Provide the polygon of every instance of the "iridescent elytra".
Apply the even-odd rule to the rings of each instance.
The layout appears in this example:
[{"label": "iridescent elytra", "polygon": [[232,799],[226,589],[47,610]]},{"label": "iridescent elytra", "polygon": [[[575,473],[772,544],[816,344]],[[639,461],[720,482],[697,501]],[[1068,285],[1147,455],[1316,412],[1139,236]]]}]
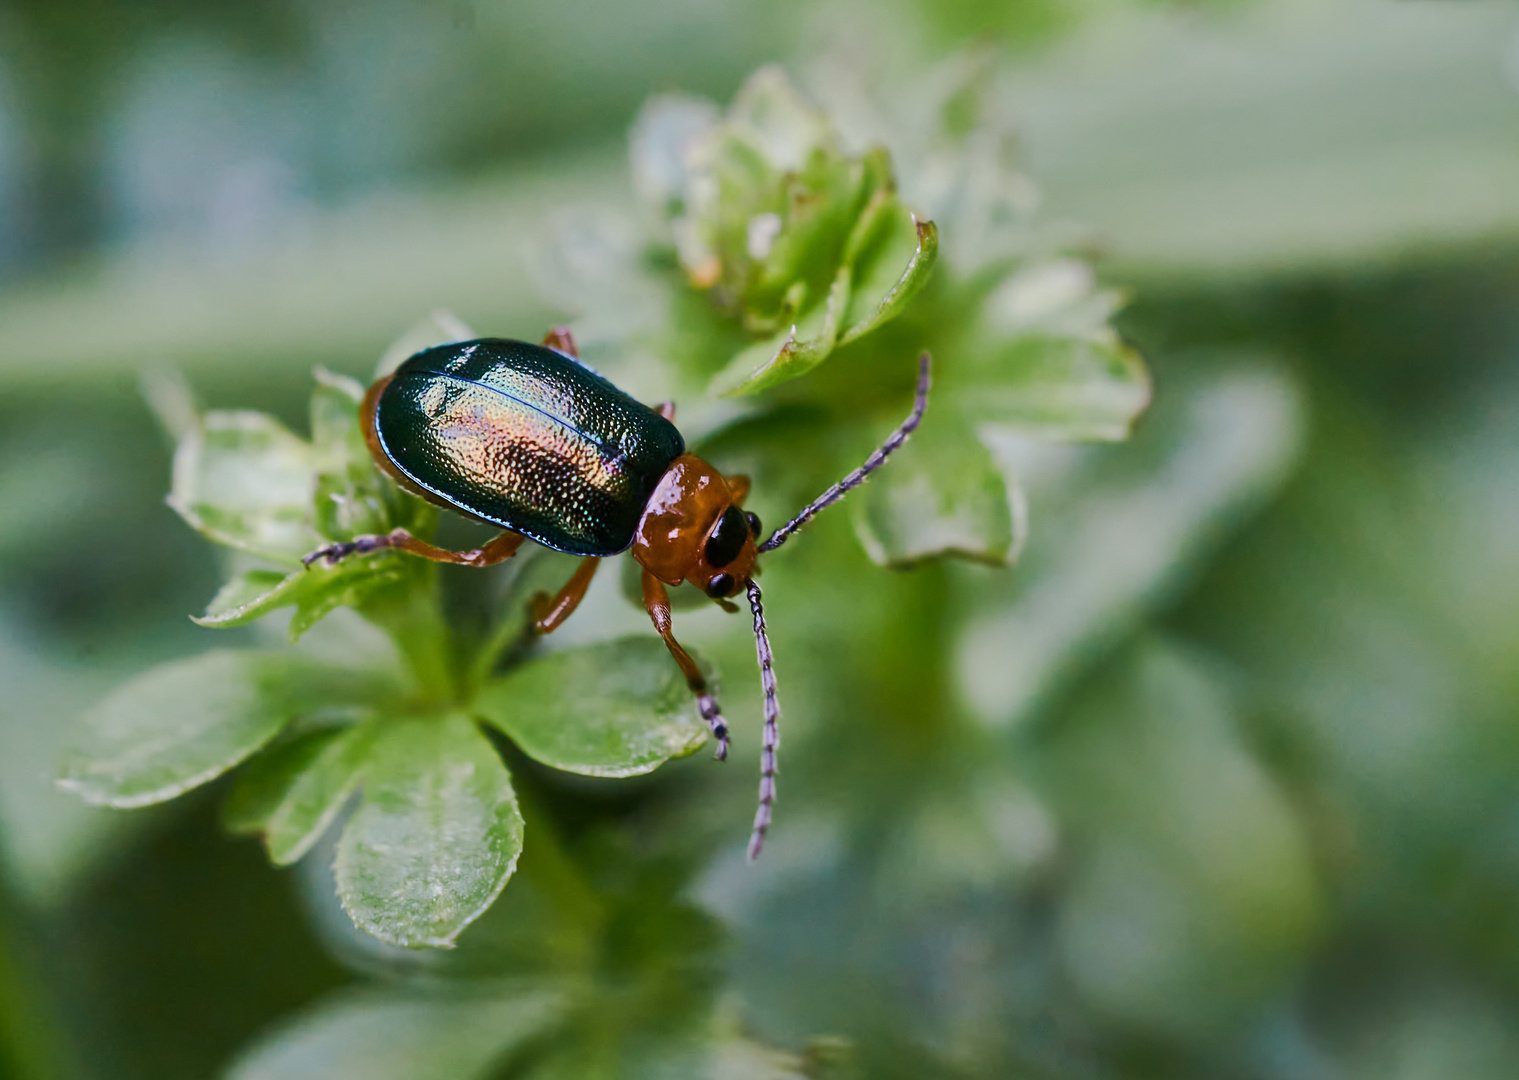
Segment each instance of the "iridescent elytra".
[{"label": "iridescent elytra", "polygon": [[580,362],[570,331],[560,326],[539,345],[495,337],[457,342],[420,351],[371,386],[360,405],[360,421],[369,450],[380,468],[413,495],[504,530],[477,550],[450,551],[418,539],[402,529],[324,546],[303,561],[333,564],[349,556],[393,549],[440,562],[482,567],[510,558],[527,539],[584,558],[557,596],[536,595],[532,612],[536,632],[549,634],[575,611],[603,558],[629,550],[642,567],[642,603],[696,697],[717,744],[717,759],[728,756],[728,728],[699,668],[674,637],[667,587],[690,581],[732,612],[730,598],[745,591],[751,609],[764,698],[764,730],[759,804],[748,849],[750,859],[759,856],[774,803],[779,706],[759,586],[754,579],[758,554],[776,549],[807,521],[864,481],[916,429],[926,407],[930,380],[930,356],[922,353],[913,412],[866,461],[761,543],[759,518],[741,509],[750,484],[744,475],[727,476],[687,451],[669,403],[650,409]]}]

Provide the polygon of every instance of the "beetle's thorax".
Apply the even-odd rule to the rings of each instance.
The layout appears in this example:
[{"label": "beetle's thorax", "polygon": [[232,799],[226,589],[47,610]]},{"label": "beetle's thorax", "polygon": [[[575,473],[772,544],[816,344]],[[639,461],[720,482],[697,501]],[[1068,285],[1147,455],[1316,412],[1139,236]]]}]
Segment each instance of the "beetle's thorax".
[{"label": "beetle's thorax", "polygon": [[756,553],[752,539],[747,540],[736,556],[723,566],[712,566],[707,559],[707,540],[723,514],[736,503],[735,494],[719,471],[692,454],[678,456],[656,486],[637,525],[631,550],[634,557],[656,577],[670,586],[689,579],[705,589],[709,581],[725,573],[740,583],[752,575]]}]

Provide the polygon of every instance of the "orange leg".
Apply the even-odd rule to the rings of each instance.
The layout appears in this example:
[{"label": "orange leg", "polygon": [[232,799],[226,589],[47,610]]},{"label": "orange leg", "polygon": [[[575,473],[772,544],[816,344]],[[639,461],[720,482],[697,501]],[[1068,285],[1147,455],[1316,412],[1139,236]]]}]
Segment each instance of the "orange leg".
[{"label": "orange leg", "polygon": [[543,340],[542,344],[578,359],[578,354],[575,343],[569,327],[561,325],[550,330]]},{"label": "orange leg", "polygon": [[750,490],[751,481],[749,476],[740,474],[723,477],[730,492],[733,504],[741,507]]},{"label": "orange leg", "polygon": [[674,401],[665,401],[654,407],[653,411],[664,419],[673,423],[675,418],[676,407]]},{"label": "orange leg", "polygon": [[352,555],[388,550],[403,551],[435,562],[483,567],[502,561],[513,556],[526,538],[521,534],[510,531],[503,532],[480,548],[466,551],[446,550],[416,538],[405,530],[398,528],[386,534],[357,536],[351,541],[326,545],[303,558],[303,565],[308,567],[319,560],[329,567]]},{"label": "orange leg", "polygon": [[668,649],[685,676],[691,691],[696,695],[701,716],[708,724],[718,744],[716,754],[717,760],[726,760],[729,744],[728,729],[715,699],[708,691],[705,679],[695,662],[673,636],[671,610],[667,591],[663,583],[645,568],[642,574],[642,591],[644,605],[656,630],[663,639]]},{"label": "orange leg", "polygon": [[588,556],[583,559],[572,577],[552,599],[545,593],[537,593],[532,600],[532,609],[536,632],[540,634],[549,634],[559,627],[578,607],[602,561],[599,556]]}]

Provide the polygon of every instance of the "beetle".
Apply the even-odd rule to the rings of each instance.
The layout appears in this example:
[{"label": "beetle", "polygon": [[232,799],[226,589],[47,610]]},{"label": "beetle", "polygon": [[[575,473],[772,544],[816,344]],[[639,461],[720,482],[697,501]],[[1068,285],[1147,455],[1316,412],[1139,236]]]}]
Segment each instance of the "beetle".
[{"label": "beetle", "polygon": [[745,475],[726,476],[687,451],[670,402],[649,409],[580,361],[570,330],[558,326],[540,344],[486,337],[419,351],[369,388],[360,405],[361,431],[377,466],[404,489],[435,504],[504,530],[477,550],[442,549],[401,529],[323,546],[302,561],[330,565],[354,555],[393,550],[444,563],[485,567],[511,557],[527,539],[583,558],[557,596],[534,596],[531,613],[537,633],[549,634],[570,616],[583,598],[602,559],[629,549],[641,565],[642,604],[684,676],[717,743],[716,759],[725,760],[730,742],[727,726],[698,666],[673,635],[668,587],[690,580],[731,612],[730,598],[745,591],[751,610],[764,699],[764,726],[759,803],[748,848],[749,859],[757,858],[772,818],[780,712],[760,589],[754,578],[758,554],[777,549],[811,518],[864,481],[919,426],[930,388],[930,356],[921,354],[914,406],[909,416],[867,460],[761,543],[759,517],[741,508],[751,484]]}]

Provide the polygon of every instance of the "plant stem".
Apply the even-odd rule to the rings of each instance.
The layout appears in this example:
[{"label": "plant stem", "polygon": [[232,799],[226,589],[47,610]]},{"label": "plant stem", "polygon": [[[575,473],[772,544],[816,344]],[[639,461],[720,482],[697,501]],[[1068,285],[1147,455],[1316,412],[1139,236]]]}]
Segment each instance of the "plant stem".
[{"label": "plant stem", "polygon": [[29,1080],[67,1080],[79,1074],[55,1017],[51,1015],[46,988],[39,985],[31,946],[25,931],[25,914],[10,893],[4,874],[0,872],[0,1076]]},{"label": "plant stem", "polygon": [[425,698],[438,703],[453,704],[458,702],[459,681],[455,663],[452,633],[443,615],[436,566],[421,563],[395,588],[363,604],[362,614],[391,637],[407,666],[418,689]]}]

